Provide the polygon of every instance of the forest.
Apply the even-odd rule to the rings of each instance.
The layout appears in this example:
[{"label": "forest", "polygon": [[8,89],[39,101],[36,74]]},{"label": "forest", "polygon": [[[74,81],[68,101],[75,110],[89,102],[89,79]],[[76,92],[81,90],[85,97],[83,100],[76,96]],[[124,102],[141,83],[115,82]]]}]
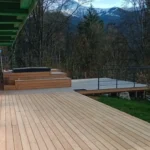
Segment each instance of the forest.
[{"label": "forest", "polygon": [[[19,35],[16,42],[12,48],[8,48],[3,52],[4,64],[4,68],[10,69],[16,67],[28,67],[45,66],[53,68],[59,68],[64,71],[68,73],[71,78],[80,78],[95,77],[96,71],[100,68],[122,68],[122,70],[128,66],[146,66],[150,65],[150,4],[149,0],[144,1],[142,0],[130,0],[133,5],[133,11],[129,13],[127,19],[122,20],[119,26],[113,23],[105,24],[95,9],[91,6],[83,16],[83,17],[74,30],[72,26],[71,18],[80,6],[78,6],[73,10],[71,14],[64,14],[61,10],[63,7],[70,0],[65,0],[61,3],[55,0],[38,0],[38,4],[35,9],[29,17],[25,25]],[[55,2],[60,6],[55,9],[51,9]],[[86,3],[87,1],[82,0],[83,3]],[[131,20],[128,18],[132,18]]]}]

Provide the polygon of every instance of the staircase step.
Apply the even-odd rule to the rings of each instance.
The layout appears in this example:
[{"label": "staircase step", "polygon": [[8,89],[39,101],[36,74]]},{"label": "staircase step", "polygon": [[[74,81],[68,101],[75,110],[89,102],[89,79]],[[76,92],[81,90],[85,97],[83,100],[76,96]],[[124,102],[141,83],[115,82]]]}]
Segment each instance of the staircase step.
[{"label": "staircase step", "polygon": [[60,88],[67,87],[71,87],[71,79],[69,78],[53,78],[48,79],[41,79],[25,80],[17,80],[15,81],[16,89],[18,90],[33,89],[51,88]]}]

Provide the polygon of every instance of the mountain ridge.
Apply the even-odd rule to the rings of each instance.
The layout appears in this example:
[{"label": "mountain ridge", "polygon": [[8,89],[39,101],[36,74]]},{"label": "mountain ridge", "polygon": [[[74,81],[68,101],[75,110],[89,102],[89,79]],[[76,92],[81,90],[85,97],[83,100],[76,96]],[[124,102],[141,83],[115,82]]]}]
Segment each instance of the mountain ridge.
[{"label": "mountain ridge", "polygon": [[[127,9],[125,9],[117,7],[113,7],[111,8],[94,8],[100,17],[104,22],[105,26],[106,25],[110,23],[120,24],[122,20],[123,20],[129,15],[127,14],[133,11],[131,8]],[[87,10],[90,8],[86,6],[84,6],[73,0],[69,1],[63,5],[64,6],[57,9],[61,9],[61,12],[66,15],[71,15],[72,13],[72,18],[71,20],[73,25],[77,25],[82,19],[85,14],[86,16]]]}]

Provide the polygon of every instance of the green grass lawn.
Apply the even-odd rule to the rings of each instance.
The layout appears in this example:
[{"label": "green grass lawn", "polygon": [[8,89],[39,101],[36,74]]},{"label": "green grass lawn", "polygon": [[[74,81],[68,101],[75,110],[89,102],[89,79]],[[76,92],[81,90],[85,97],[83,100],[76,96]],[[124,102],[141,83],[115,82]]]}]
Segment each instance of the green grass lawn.
[{"label": "green grass lawn", "polygon": [[139,118],[148,122],[150,122],[150,103],[149,101],[141,100],[126,100],[119,98],[115,98],[102,96],[100,97],[96,97],[96,101],[97,99],[98,101],[113,107],[129,114]]}]

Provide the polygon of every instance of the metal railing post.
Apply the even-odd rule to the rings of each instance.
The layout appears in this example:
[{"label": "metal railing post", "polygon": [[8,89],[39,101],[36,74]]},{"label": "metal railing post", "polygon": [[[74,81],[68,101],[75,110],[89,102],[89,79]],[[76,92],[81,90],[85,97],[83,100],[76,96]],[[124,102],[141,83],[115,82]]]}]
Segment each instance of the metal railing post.
[{"label": "metal railing post", "polygon": [[100,73],[98,68],[98,91],[100,88]]},{"label": "metal railing post", "polygon": [[133,81],[134,87],[135,89],[135,72],[134,70],[133,77]]},{"label": "metal railing post", "polygon": [[116,88],[118,88],[118,80],[117,77],[118,79],[117,69],[116,70]]},{"label": "metal railing post", "polygon": [[118,88],[118,80],[116,78],[116,88]]}]

